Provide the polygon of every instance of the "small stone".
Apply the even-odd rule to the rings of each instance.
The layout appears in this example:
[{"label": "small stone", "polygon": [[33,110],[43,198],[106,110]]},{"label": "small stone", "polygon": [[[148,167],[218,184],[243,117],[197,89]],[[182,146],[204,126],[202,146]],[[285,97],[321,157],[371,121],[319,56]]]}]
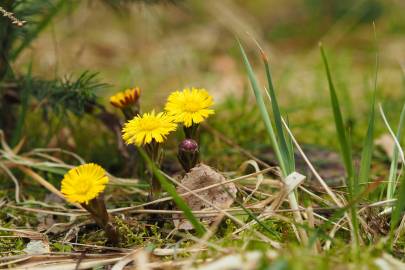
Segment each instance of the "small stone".
[{"label": "small stone", "polygon": [[50,249],[49,244],[44,242],[45,241],[37,240],[31,240],[24,249],[23,251],[28,254],[38,254],[49,253],[50,251]]}]

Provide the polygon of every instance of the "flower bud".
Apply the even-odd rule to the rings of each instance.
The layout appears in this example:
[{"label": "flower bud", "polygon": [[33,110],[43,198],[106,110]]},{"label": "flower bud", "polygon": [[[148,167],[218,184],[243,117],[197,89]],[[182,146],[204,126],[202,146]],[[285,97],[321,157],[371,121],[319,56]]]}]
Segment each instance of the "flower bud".
[{"label": "flower bud", "polygon": [[186,152],[190,152],[194,153],[194,152],[198,151],[198,144],[195,140],[191,139],[186,139],[182,141],[179,146],[179,151]]},{"label": "flower bud", "polygon": [[199,161],[199,148],[198,144],[195,140],[191,139],[185,139],[179,144],[178,151],[178,158],[183,168],[186,172],[189,172]]}]

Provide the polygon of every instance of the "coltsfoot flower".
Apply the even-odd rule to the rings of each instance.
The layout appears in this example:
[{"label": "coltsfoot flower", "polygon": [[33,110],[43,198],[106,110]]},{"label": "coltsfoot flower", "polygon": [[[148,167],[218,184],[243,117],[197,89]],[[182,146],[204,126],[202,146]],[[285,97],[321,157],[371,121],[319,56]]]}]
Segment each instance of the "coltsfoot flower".
[{"label": "coltsfoot flower", "polygon": [[127,89],[121,92],[119,92],[114,95],[110,97],[110,103],[114,106],[118,108],[122,109],[131,105],[137,102],[139,99],[141,93],[141,89],[138,87],[133,88]]},{"label": "coltsfoot flower", "polygon": [[123,133],[122,137],[127,144],[134,144],[140,146],[151,143],[154,139],[157,143],[162,143],[166,138],[169,133],[175,130],[177,126],[172,116],[170,116],[163,112],[156,114],[153,110],[152,112],[141,115],[136,116],[131,120],[126,123],[122,131]]},{"label": "coltsfoot flower", "polygon": [[103,197],[99,195],[104,191],[105,187],[108,182],[108,178],[104,169],[100,166],[93,163],[81,165],[72,169],[66,173],[62,181],[61,191],[68,201],[74,203],[80,203],[82,207],[88,211],[96,223],[102,228],[103,228],[110,243],[116,245],[119,243],[120,236],[119,232],[113,223],[110,216],[107,211]]},{"label": "coltsfoot flower", "polygon": [[214,110],[209,108],[209,107],[213,105],[213,99],[209,94],[207,90],[203,89],[195,88],[186,88],[182,91],[176,91],[170,94],[167,101],[165,108],[169,115],[173,116],[176,122],[183,123],[185,127],[189,127],[193,125],[193,124],[197,124],[205,120],[209,115],[214,114]]},{"label": "coltsfoot flower", "polygon": [[87,204],[91,200],[95,198],[102,192],[103,192],[108,181],[105,170],[100,166],[93,163],[81,165],[70,170],[66,173],[62,181],[61,191],[69,202],[76,203],[83,203]]}]

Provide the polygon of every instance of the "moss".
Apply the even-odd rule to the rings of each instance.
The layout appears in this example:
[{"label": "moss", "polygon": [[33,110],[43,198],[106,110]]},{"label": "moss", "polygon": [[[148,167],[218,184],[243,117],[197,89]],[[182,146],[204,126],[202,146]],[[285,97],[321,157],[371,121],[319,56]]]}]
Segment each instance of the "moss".
[{"label": "moss", "polygon": [[144,245],[144,237],[146,234],[146,230],[140,225],[136,226],[132,226],[130,227],[125,221],[118,217],[114,217],[114,223],[117,227],[120,235],[120,247],[131,247]]},{"label": "moss", "polygon": [[4,231],[0,231],[0,252],[1,250],[0,256],[8,256],[13,255],[20,254],[24,248],[25,244],[24,240],[20,237],[14,237],[13,233],[11,232]]},{"label": "moss", "polygon": [[34,213],[21,211],[21,210],[5,207],[3,207],[0,211],[0,225],[4,227],[7,227],[12,225],[14,227],[25,227],[28,226],[26,225],[35,226],[39,224],[38,218]]},{"label": "moss", "polygon": [[101,246],[105,246],[107,243],[107,238],[104,231],[102,230],[96,230],[94,231],[90,231],[85,233],[81,236],[79,241],[81,244],[96,245]]},{"label": "moss", "polygon": [[51,245],[51,249],[52,251],[61,252],[71,252],[73,249],[72,245],[59,243],[60,242],[55,242],[57,243],[52,243]]}]

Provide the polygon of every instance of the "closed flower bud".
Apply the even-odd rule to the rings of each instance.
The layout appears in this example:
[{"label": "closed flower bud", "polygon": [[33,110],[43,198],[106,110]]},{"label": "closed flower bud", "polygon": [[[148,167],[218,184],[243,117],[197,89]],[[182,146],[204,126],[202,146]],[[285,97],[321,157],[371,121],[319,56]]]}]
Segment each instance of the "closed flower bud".
[{"label": "closed flower bud", "polygon": [[198,144],[195,140],[191,139],[186,139],[182,141],[179,146],[179,151],[186,152],[191,152],[193,153],[198,151]]},{"label": "closed flower bud", "polygon": [[183,168],[186,172],[189,172],[199,161],[199,148],[198,144],[195,140],[191,139],[184,139],[179,145],[178,154],[178,158]]}]

